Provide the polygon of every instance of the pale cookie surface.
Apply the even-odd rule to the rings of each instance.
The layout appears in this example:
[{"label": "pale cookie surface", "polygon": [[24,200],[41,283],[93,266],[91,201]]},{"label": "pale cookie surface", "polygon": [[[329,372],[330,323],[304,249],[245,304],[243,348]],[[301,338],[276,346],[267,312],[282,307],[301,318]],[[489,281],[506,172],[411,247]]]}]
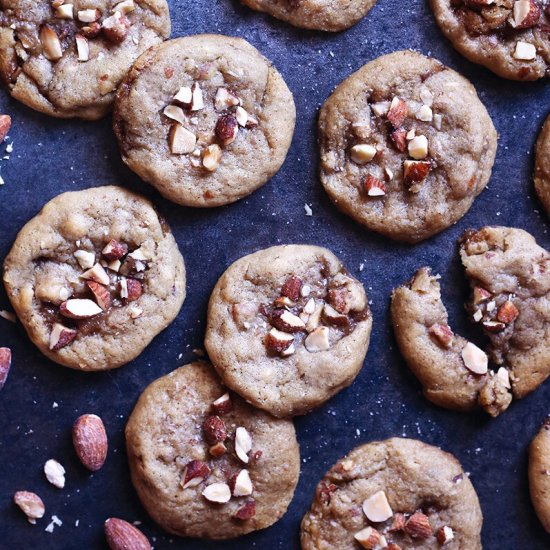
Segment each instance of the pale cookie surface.
[{"label": "pale cookie surface", "polygon": [[550,41],[548,31],[550,22],[549,9],[546,0],[430,0],[436,19],[441,30],[459,52],[473,62],[485,66],[499,76],[514,80],[531,81],[546,77],[550,58]]},{"label": "pale cookie surface", "polygon": [[480,535],[482,523],[482,514],[474,488],[455,457],[439,449],[416,440],[394,438],[383,441],[370,443],[356,448],[334,465],[318,485],[311,508],[302,521],[301,540],[303,550],[316,550],[334,548],[341,550],[356,550],[360,548],[380,548],[430,550],[442,548],[446,550],[482,550]]},{"label": "pale cookie surface", "polygon": [[256,10],[264,12],[298,27],[309,29],[337,32],[349,28],[365,16],[375,4],[377,0],[245,0],[241,2]]},{"label": "pale cookie surface", "polygon": [[418,242],[443,230],[456,222],[467,212],[475,198],[488,182],[496,153],[497,135],[491,120],[472,85],[462,76],[433,59],[411,51],[400,51],[379,58],[367,64],[340,84],[321,109],[319,124],[321,159],[321,181],[330,198],[339,209],[370,229],[400,241]]},{"label": "pale cookie surface", "polygon": [[292,498],[298,480],[300,465],[299,449],[292,421],[277,419],[248,405],[236,395],[228,394],[212,367],[207,362],[196,362],[180,368],[152,383],[140,397],[126,428],[127,451],[133,483],[144,506],[153,519],[169,532],[182,536],[212,539],[228,539],[270,526],[283,516]]},{"label": "pale cookie surface", "polygon": [[539,432],[531,443],[529,451],[529,482],[531,498],[534,507],[538,517],[546,530],[550,533],[550,425],[550,419],[547,419]]},{"label": "pale cookie surface", "polygon": [[327,249],[306,245],[289,245],[269,248],[241,258],[231,265],[216,284],[209,302],[205,345],[210,358],[225,384],[254,405],[280,417],[305,413],[324,402],[353,381],[362,366],[368,348],[372,319],[363,285],[347,272],[338,259]]},{"label": "pale cookie surface", "polygon": [[145,180],[153,185],[168,199],[187,206],[210,207],[231,203],[251,193],[264,184],[278,171],[285,159],[294,132],[295,112],[293,97],[278,71],[249,43],[241,39],[217,35],[199,35],[169,41],[150,50],[138,59],[119,90],[115,107],[114,127],[124,162]]},{"label": "pale cookie surface", "polygon": [[421,268],[409,283],[394,290],[392,295],[391,312],[395,336],[401,352],[410,368],[422,384],[424,395],[435,404],[446,408],[467,411],[482,407],[492,416],[496,416],[508,407],[512,399],[507,370],[500,371],[496,374],[488,369],[488,360],[485,353],[461,336],[454,333],[448,324],[448,315],[441,298],[441,288],[437,277],[432,275],[429,268]]},{"label": "pale cookie surface", "polygon": [[49,201],[39,214],[25,225],[18,235],[4,265],[4,281],[8,295],[18,317],[34,344],[50,359],[64,366],[89,371],[117,368],[137,357],[153,338],[174,320],[185,298],[185,269],[183,260],[170,229],[147,200],[119,187],[105,186],[82,191],[65,193]]},{"label": "pale cookie surface", "polygon": [[50,115],[63,118],[77,117],[93,120],[103,116],[112,108],[116,89],[136,58],[151,46],[163,41],[170,35],[170,17],[166,0],[76,0],[72,1],[28,0],[0,0],[0,76],[8,88],[12,96],[32,108]]},{"label": "pale cookie surface", "polygon": [[535,173],[534,180],[536,192],[550,217],[550,119],[547,119],[539,136],[536,147]]}]

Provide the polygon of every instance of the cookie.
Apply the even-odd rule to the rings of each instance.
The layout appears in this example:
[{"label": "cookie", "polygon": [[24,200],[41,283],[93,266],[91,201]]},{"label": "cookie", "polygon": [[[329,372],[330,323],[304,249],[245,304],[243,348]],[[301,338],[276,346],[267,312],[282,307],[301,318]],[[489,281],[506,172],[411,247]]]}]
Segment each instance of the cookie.
[{"label": "cookie", "polygon": [[343,3],[324,0],[241,0],[244,4],[255,10],[268,13],[276,18],[287,22],[297,27],[308,29],[337,32],[351,27],[363,18],[375,4],[377,0],[347,0]]},{"label": "cookie", "polygon": [[269,248],[241,258],[228,268],[215,286],[209,302],[205,346],[211,360],[225,384],[255,406],[265,410],[278,417],[303,414],[320,405],[353,381],[362,366],[368,347],[372,324],[372,319],[363,285],[348,273],[336,256],[326,249],[308,245],[288,245]]},{"label": "cookie", "polygon": [[235,537],[270,526],[283,516],[291,500],[298,480],[300,465],[299,449],[292,421],[276,419],[250,406],[237,396],[227,393],[213,369],[207,362],[196,362],[180,368],[150,384],[139,399],[126,427],[126,441],[132,480],[141,501],[152,518],[166,530],[177,535],[210,539],[225,539]]},{"label": "cookie", "polygon": [[198,35],[169,41],[151,49],[139,58],[119,89],[115,106],[114,126],[124,162],[143,179],[156,187],[166,198],[183,205],[199,207],[213,207],[237,201],[265,184],[279,169],[284,161],[293,136],[295,121],[295,107],[292,95],[278,71],[253,46],[241,39],[217,35]]},{"label": "cookie", "polygon": [[12,96],[33,109],[60,118],[78,117],[91,120],[100,118],[111,110],[117,88],[132,64],[143,51],[167,38],[170,33],[170,20],[168,6],[165,0],[74,0],[70,2],[43,0],[0,0],[0,77],[7,86]]},{"label": "cookie", "polygon": [[531,443],[529,451],[529,464],[528,468],[531,499],[538,517],[546,531],[550,532],[550,477],[548,473],[550,470],[550,418],[548,418],[537,435]]},{"label": "cookie", "polygon": [[537,140],[536,149],[535,173],[534,178],[535,189],[539,198],[549,215],[550,215],[550,121],[548,117]]},{"label": "cookie", "polygon": [[429,0],[440,29],[458,51],[471,61],[484,66],[503,78],[524,81],[533,81],[547,76],[550,59],[550,42],[547,29],[550,22],[550,12],[545,1],[536,0],[441,0]]},{"label": "cookie", "polygon": [[535,390],[550,374],[550,253],[538,245],[533,236],[523,230],[505,227],[485,227],[479,230],[466,232],[461,241],[460,254],[472,291],[467,307],[474,320],[480,324],[489,340],[488,353],[491,360],[497,367],[504,367],[509,371],[513,397],[520,398]]},{"label": "cookie", "polygon": [[379,58],[367,64],[340,84],[322,107],[319,119],[319,135],[321,158],[321,181],[330,198],[340,210],[368,228],[397,240],[415,243],[436,234],[458,221],[467,212],[475,198],[488,182],[496,153],[497,135],[491,119],[472,86],[466,79],[437,61],[412,51],[399,51]]},{"label": "cookie", "polygon": [[85,371],[99,371],[118,367],[137,357],[156,335],[168,326],[178,314],[185,297],[185,264],[170,229],[147,200],[117,186],[105,186],[59,195],[46,204],[40,213],[23,227],[4,263],[4,281],[8,295],[18,317],[33,343],[50,359],[64,366]]},{"label": "cookie", "polygon": [[335,548],[339,550],[355,550],[359,548],[418,549],[481,550],[480,532],[482,525],[482,514],[476,493],[468,477],[455,457],[437,448],[412,439],[394,438],[359,446],[332,467],[317,487],[311,508],[302,521],[301,540],[303,550],[313,550]]},{"label": "cookie", "polygon": [[409,283],[394,290],[391,302],[391,316],[395,335],[400,351],[411,370],[422,384],[425,397],[438,406],[461,411],[470,411],[481,407],[492,416],[496,416],[505,410],[512,401],[508,371],[504,368],[499,369],[496,374],[488,368],[488,359],[485,352],[458,334],[454,333],[448,324],[448,314],[441,298],[441,290],[438,276],[432,276],[430,268],[424,267],[419,270]]}]

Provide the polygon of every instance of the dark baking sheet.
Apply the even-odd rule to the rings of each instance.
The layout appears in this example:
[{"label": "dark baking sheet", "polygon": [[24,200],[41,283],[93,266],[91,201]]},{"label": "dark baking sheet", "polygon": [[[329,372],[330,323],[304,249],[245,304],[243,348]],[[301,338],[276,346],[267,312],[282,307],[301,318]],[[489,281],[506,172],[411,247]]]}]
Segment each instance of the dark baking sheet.
[{"label": "dark baking sheet", "polygon": [[[190,549],[299,548],[299,525],[321,476],[336,460],[360,443],[391,436],[415,437],[454,453],[472,476],[484,513],[483,541],[485,549],[550,548],[550,538],[539,525],[529,499],[527,480],[527,447],[549,410],[550,381],[494,421],[482,414],[458,414],[434,407],[420,395],[419,385],[399,357],[389,322],[388,306],[391,289],[411,276],[417,267],[427,264],[442,274],[444,294],[453,326],[479,343],[462,310],[467,291],[456,251],[456,241],[465,229],[486,224],[502,224],[525,228],[549,248],[548,220],[534,196],[531,180],[534,140],[549,109],[550,93],[545,83],[513,83],[502,80],[463,59],[441,35],[425,1],[380,0],[365,20],[349,31],[334,35],[302,31],[244,8],[233,0],[171,2],[173,37],[198,32],[223,33],[245,37],[276,64],[295,95],[298,117],[294,141],[283,169],[264,188],[237,204],[212,210],[193,210],[170,204],[126,169],[119,158],[109,119],[94,123],[54,120],[19,105],[3,92],[0,96],[0,111],[12,114],[14,150],[9,161],[0,161],[0,172],[6,183],[0,190],[0,259],[5,257],[19,229],[51,198],[64,191],[117,182],[152,198],[171,225],[187,264],[189,294],[178,318],[134,363],[105,374],[81,374],[47,361],[28,340],[21,327],[0,319],[0,344],[14,349],[12,371],[0,398],[0,549],[106,549],[101,525],[109,515],[142,522],[142,528],[158,549],[183,548]],[[367,286],[374,316],[374,330],[366,364],[354,384],[317,411],[295,420],[304,464],[295,497],[285,517],[271,528],[231,542],[217,543],[179,539],[164,534],[145,514],[130,483],[124,447],[123,428],[137,397],[149,382],[196,358],[192,350],[202,347],[207,299],[218,277],[231,262],[246,254],[271,245],[293,242],[313,243],[330,247]],[[336,211],[319,185],[315,127],[318,108],[337,84],[349,74],[380,54],[410,47],[436,57],[473,81],[500,134],[498,157],[489,186],[458,225],[418,246],[399,245],[367,231]],[[111,446],[106,466],[92,476],[79,465],[71,446],[70,429],[76,416],[90,411],[104,418]],[[14,490],[34,490],[45,500],[47,516],[32,527],[11,501]],[[67,487],[61,491],[48,484],[41,469],[45,461],[54,456],[67,467]],[[43,532],[53,513],[64,522],[51,534]],[[0,290],[0,309],[9,309],[4,289]],[[304,203],[312,204],[313,217],[305,216]]]}]

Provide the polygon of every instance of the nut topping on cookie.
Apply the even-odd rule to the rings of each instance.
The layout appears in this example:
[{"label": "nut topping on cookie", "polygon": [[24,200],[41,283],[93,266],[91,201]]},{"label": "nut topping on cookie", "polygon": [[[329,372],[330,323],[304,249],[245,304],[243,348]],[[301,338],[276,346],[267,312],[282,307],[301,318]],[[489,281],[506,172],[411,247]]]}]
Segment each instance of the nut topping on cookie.
[{"label": "nut topping on cookie", "polygon": [[486,374],[488,370],[488,357],[481,349],[469,341],[463,349],[461,353],[465,365],[472,373],[481,375]]},{"label": "nut topping on cookie", "polygon": [[127,245],[116,240],[112,239],[102,250],[102,254],[105,259],[111,261],[115,260],[119,260],[125,256],[128,252],[128,247]]},{"label": "nut topping on cookie", "polygon": [[248,520],[255,516],[256,512],[256,504],[255,500],[251,499],[252,500],[247,501],[244,505],[237,510],[234,517],[239,520],[244,521]]},{"label": "nut topping on cookie", "polygon": [[228,503],[231,498],[231,492],[229,486],[225,483],[213,483],[205,488],[202,494],[206,499],[212,502],[224,504],[223,503]]},{"label": "nut topping on cookie", "polygon": [[99,314],[103,311],[98,305],[91,300],[87,299],[70,299],[60,304],[60,311],[61,315],[73,319],[85,319],[93,317]]},{"label": "nut topping on cookie", "polygon": [[353,161],[358,164],[365,164],[371,161],[375,156],[377,152],[376,148],[374,146],[367,144],[358,144],[351,147],[350,154]]},{"label": "nut topping on cookie", "polygon": [[105,311],[111,306],[112,302],[111,294],[108,289],[104,286],[94,281],[87,281],[87,285],[93,294],[96,301],[100,308]]},{"label": "nut topping on cookie", "polygon": [[365,516],[371,521],[376,523],[385,521],[391,518],[393,514],[393,512],[390,506],[384,491],[379,491],[364,501],[362,506]]},{"label": "nut topping on cookie", "polygon": [[205,148],[202,155],[202,164],[205,169],[212,172],[217,169],[221,161],[222,154],[222,150],[217,144],[213,144]]},{"label": "nut topping on cookie", "polygon": [[312,353],[316,352],[325,351],[330,349],[330,345],[329,334],[330,332],[328,327],[322,326],[312,331],[305,339],[304,344],[307,350]]},{"label": "nut topping on cookie", "polygon": [[228,89],[224,87],[221,87],[217,89],[214,101],[214,104],[216,111],[223,111],[231,107],[240,105],[240,99]]},{"label": "nut topping on cookie", "polygon": [[11,360],[12,356],[10,348],[4,347],[0,347],[0,391],[4,387],[11,367]]},{"label": "nut topping on cookie", "polygon": [[428,517],[420,511],[416,511],[407,521],[405,525],[404,530],[412,539],[424,540],[430,537],[433,533],[433,531]]},{"label": "nut topping on cookie", "polygon": [[235,434],[235,451],[238,457],[242,462],[246,463],[250,462],[249,461],[248,453],[252,450],[252,439],[248,431],[243,427],[238,427]]},{"label": "nut topping on cookie", "polygon": [[[429,173],[431,169],[431,164],[429,161],[411,160],[405,160],[404,163],[404,176],[406,184],[417,184],[421,183],[425,180]],[[416,186],[412,186],[410,190],[416,189]]]},{"label": "nut topping on cookie", "polygon": [[423,135],[418,135],[411,140],[408,144],[408,152],[411,157],[416,160],[420,160],[425,159],[428,155],[428,139]]},{"label": "nut topping on cookie", "polygon": [[518,41],[514,52],[513,57],[518,60],[530,61],[535,59],[537,54],[536,48],[533,44],[523,41]]},{"label": "nut topping on cookie", "polygon": [[381,536],[379,532],[374,528],[369,526],[356,533],[355,533],[354,537],[359,543],[362,547],[368,550],[373,550],[380,547],[379,545]]},{"label": "nut topping on cookie", "polygon": [[198,111],[204,108],[204,102],[203,93],[199,83],[198,82],[194,82],[191,88],[192,92],[192,98],[190,106],[190,111]]},{"label": "nut topping on cookie", "polygon": [[488,291],[482,287],[478,286],[475,286],[473,292],[473,302],[476,306],[477,305],[484,302],[488,300],[492,297],[492,294]]},{"label": "nut topping on cookie", "polygon": [[540,19],[541,15],[541,11],[537,3],[533,0],[516,0],[513,9],[513,13],[512,26],[518,29],[524,29],[536,26]]},{"label": "nut topping on cookie", "polygon": [[206,440],[209,445],[214,445],[219,442],[223,442],[227,437],[227,429],[224,421],[218,416],[211,415],[206,418],[203,424],[203,429],[204,435]]},{"label": "nut topping on cookie", "polygon": [[110,279],[108,275],[101,264],[97,263],[94,266],[80,275],[81,278],[95,281],[103,285],[110,285]]},{"label": "nut topping on cookie", "polygon": [[30,524],[36,524],[36,520],[42,518],[45,512],[45,507],[41,498],[34,493],[25,491],[17,491],[14,495],[13,499],[15,504],[24,512]]},{"label": "nut topping on cookie", "polygon": [[297,333],[305,330],[306,326],[304,322],[297,316],[285,309],[277,309],[273,311],[270,320],[272,325],[279,330],[286,333]]},{"label": "nut topping on cookie", "polygon": [[56,31],[50,25],[44,25],[40,32],[40,39],[43,49],[44,56],[51,61],[56,61],[62,58],[63,52],[62,46]]},{"label": "nut topping on cookie", "polygon": [[182,488],[195,487],[207,479],[211,471],[209,466],[205,462],[198,460],[191,460],[186,466],[182,475]]},{"label": "nut topping on cookie", "polygon": [[55,14],[56,18],[63,19],[74,19],[74,16],[73,11],[74,7],[73,4],[63,4],[57,8]]},{"label": "nut topping on cookie", "polygon": [[238,133],[239,125],[236,118],[232,114],[227,114],[221,116],[218,120],[215,129],[215,133],[217,137],[224,146],[230,145],[236,138]]},{"label": "nut topping on cookie", "polygon": [[252,494],[253,490],[253,486],[248,470],[242,469],[238,474],[233,477],[230,483],[232,490],[233,496],[237,497],[248,496]]},{"label": "nut topping on cookie", "polygon": [[445,526],[440,528],[437,532],[436,536],[439,543],[439,544],[444,545],[453,540],[454,538],[454,532],[452,528],[448,526]]},{"label": "nut topping on cookie", "polygon": [[122,0],[124,1],[118,3],[114,8],[114,11],[121,12],[122,14],[126,14],[131,12],[135,10],[135,7],[134,0]]},{"label": "nut topping on cookie", "polygon": [[196,138],[195,134],[186,128],[182,124],[178,123],[172,125],[169,137],[169,145],[171,153],[177,155],[182,155],[191,153],[195,150],[196,142]]},{"label": "nut topping on cookie", "polygon": [[436,323],[430,327],[428,331],[430,335],[432,335],[443,348],[447,349],[451,349],[454,339],[454,335],[449,325],[441,323]]},{"label": "nut topping on cookie", "polygon": [[387,118],[388,120],[394,128],[398,128],[402,125],[408,114],[408,108],[406,102],[398,97],[394,97],[390,105],[389,110],[387,113]]},{"label": "nut topping on cookie", "polygon": [[517,308],[511,300],[507,300],[500,306],[497,313],[497,317],[498,321],[507,324],[511,323],[516,320],[519,315],[519,312]]},{"label": "nut topping on cookie", "polygon": [[84,62],[89,61],[89,46],[88,39],[84,36],[80,34],[76,34],[75,39],[77,48],[78,60]]},{"label": "nut topping on cookie", "polygon": [[365,179],[364,186],[368,196],[377,197],[386,195],[386,187],[384,183],[380,180],[369,174]]},{"label": "nut topping on cookie", "polygon": [[209,452],[211,456],[215,458],[219,458],[224,455],[227,451],[227,448],[224,443],[220,442],[219,442],[209,448]]},{"label": "nut topping on cookie", "polygon": [[107,40],[108,40],[114,44],[121,44],[125,39],[128,33],[130,26],[130,21],[120,11],[116,11],[114,14],[104,20],[101,26],[103,33]]},{"label": "nut topping on cookie", "polygon": [[273,352],[280,353],[284,351],[289,348],[294,341],[294,337],[292,334],[288,334],[276,329],[277,328],[272,328],[267,334],[265,338],[265,344],[268,349]]},{"label": "nut topping on cookie", "polygon": [[55,323],[50,334],[49,347],[50,350],[56,351],[68,345],[76,338],[77,332],[75,329],[71,329],[66,327],[59,323]]},{"label": "nut topping on cookie", "polygon": [[300,291],[302,287],[302,281],[299,277],[291,276],[285,282],[281,290],[281,295],[285,296],[294,301],[298,300],[300,296]]},{"label": "nut topping on cookie", "polygon": [[77,16],[79,21],[86,23],[92,23],[97,21],[101,18],[101,14],[100,10],[96,9],[86,9],[84,10],[79,10]]},{"label": "nut topping on cookie", "polygon": [[223,415],[228,413],[232,411],[233,407],[232,401],[228,392],[223,395],[212,403],[212,408],[214,412],[218,415]]}]

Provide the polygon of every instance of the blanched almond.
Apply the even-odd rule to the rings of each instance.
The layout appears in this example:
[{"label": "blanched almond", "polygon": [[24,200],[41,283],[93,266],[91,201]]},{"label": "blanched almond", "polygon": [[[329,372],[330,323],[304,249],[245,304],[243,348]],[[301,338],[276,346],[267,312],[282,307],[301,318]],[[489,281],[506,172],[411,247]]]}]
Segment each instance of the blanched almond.
[{"label": "blanched almond", "polygon": [[[170,132],[169,141],[170,150],[172,154],[181,155],[192,153],[195,149],[196,145],[196,135],[179,123],[177,123],[172,125]],[[174,109],[178,109],[176,106]]]},{"label": "blanched almond", "polygon": [[321,326],[312,331],[307,337],[304,342],[306,349],[310,352],[318,352],[327,350],[330,348],[329,333],[329,328],[327,327]]},{"label": "blanched almond", "polygon": [[364,501],[362,507],[366,517],[371,521],[376,523],[385,521],[392,517],[393,513],[384,491],[378,491]]},{"label": "blanched almond", "polygon": [[253,486],[248,470],[243,469],[236,475],[234,480],[233,487],[233,495],[237,497],[248,496],[252,494],[253,490]]}]

